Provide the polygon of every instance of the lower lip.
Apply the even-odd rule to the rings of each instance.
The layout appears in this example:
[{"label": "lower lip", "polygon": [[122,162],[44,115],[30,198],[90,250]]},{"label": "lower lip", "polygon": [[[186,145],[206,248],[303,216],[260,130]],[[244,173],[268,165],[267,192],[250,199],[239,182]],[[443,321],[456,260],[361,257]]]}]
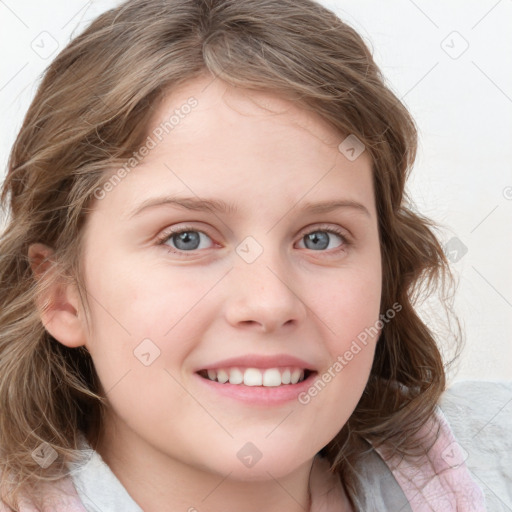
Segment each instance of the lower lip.
[{"label": "lower lip", "polygon": [[224,384],[204,378],[197,374],[195,374],[198,380],[210,390],[218,394],[252,405],[259,405],[268,406],[285,404],[298,399],[298,395],[302,392],[306,391],[312,384],[317,374],[316,372],[312,372],[305,380],[296,384],[291,384],[272,387],[239,385],[226,383]]}]

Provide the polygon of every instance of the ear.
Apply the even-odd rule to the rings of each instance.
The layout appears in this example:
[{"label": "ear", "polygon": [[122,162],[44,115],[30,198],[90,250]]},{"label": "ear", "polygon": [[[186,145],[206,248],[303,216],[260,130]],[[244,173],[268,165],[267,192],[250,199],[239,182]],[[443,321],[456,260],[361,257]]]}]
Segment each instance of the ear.
[{"label": "ear", "polygon": [[[37,297],[36,302],[42,322],[48,332],[58,341],[67,347],[74,348],[85,345],[86,339],[85,320],[76,286],[59,280],[46,289]],[[49,247],[39,243],[29,245],[28,256],[33,274],[36,280],[46,280],[54,273],[53,264],[54,251]]]}]

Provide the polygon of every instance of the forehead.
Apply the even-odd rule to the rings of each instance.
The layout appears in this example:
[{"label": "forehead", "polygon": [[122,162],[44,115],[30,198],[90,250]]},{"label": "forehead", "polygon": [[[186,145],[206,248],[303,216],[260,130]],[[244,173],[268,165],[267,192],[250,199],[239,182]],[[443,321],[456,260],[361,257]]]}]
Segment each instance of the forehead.
[{"label": "forehead", "polygon": [[[152,115],[147,134],[154,142],[151,149],[129,174],[109,195],[108,202],[115,200],[117,210],[129,216],[134,204],[148,199],[156,193],[195,195],[201,197],[216,196],[230,203],[241,203],[239,210],[261,210],[262,200],[271,209],[270,198],[283,204],[294,204],[304,197],[309,201],[330,199],[335,201],[336,195],[367,203],[368,210],[374,207],[370,157],[364,153],[355,161],[350,161],[337,149],[344,136],[314,112],[305,109],[289,99],[266,92],[249,90],[231,86],[220,80],[203,77],[186,83],[168,93]],[[275,194],[276,189],[280,191],[279,198]]]},{"label": "forehead", "polygon": [[[300,104],[296,99],[274,92],[249,89],[228,84],[219,78],[214,78],[209,75],[203,75],[181,85],[166,94],[151,118],[149,125],[149,132],[160,126],[164,126],[174,115],[172,130],[175,137],[186,136],[187,132],[183,127],[187,124],[185,120],[191,114],[204,120],[209,117],[208,113],[213,111],[220,120],[237,124],[237,128],[243,128],[244,124],[251,124],[259,120],[269,122],[277,128],[284,125],[293,126],[304,130],[327,145],[337,145],[343,134],[324,119],[310,107]],[[183,108],[192,98],[197,104],[190,113],[188,108]],[[180,107],[187,111],[184,116],[180,111]],[[177,130],[176,120],[180,126],[181,130]]]}]

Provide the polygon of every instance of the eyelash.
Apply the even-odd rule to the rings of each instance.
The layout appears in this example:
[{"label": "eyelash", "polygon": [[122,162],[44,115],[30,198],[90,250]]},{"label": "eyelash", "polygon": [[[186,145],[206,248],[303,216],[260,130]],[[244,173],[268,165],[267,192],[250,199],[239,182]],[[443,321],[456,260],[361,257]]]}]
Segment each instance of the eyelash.
[{"label": "eyelash", "polygon": [[[306,235],[320,231],[336,235],[341,239],[342,243],[339,247],[329,251],[321,250],[317,251],[309,250],[315,252],[324,253],[327,255],[337,255],[338,253],[347,249],[352,245],[352,241],[348,237],[345,232],[338,228],[332,227],[325,227],[320,225],[320,226],[303,233],[300,238],[301,241]],[[209,237],[213,242],[213,239],[205,232],[191,226],[185,226],[180,228],[167,230],[158,237],[157,244],[164,246],[167,241],[171,239],[172,236],[187,232],[196,232],[201,233]],[[192,251],[183,251],[167,246],[168,252],[173,254],[182,256],[185,258],[194,255],[196,251],[201,251],[201,249],[197,249]]]}]

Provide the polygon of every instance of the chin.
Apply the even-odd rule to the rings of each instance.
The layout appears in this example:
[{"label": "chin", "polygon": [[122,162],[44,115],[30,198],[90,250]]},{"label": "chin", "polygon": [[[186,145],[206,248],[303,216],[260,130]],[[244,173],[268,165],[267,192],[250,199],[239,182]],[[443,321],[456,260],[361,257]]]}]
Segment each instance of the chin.
[{"label": "chin", "polygon": [[297,470],[305,464],[309,464],[309,460],[314,456],[302,458],[298,456],[283,457],[283,454],[275,452],[271,455],[262,454],[261,458],[257,459],[257,454],[254,454],[253,459],[243,453],[239,456],[235,456],[235,460],[222,465],[216,468],[218,472],[224,475],[229,474],[229,479],[244,482],[262,482],[274,478],[279,479],[285,477]]}]

